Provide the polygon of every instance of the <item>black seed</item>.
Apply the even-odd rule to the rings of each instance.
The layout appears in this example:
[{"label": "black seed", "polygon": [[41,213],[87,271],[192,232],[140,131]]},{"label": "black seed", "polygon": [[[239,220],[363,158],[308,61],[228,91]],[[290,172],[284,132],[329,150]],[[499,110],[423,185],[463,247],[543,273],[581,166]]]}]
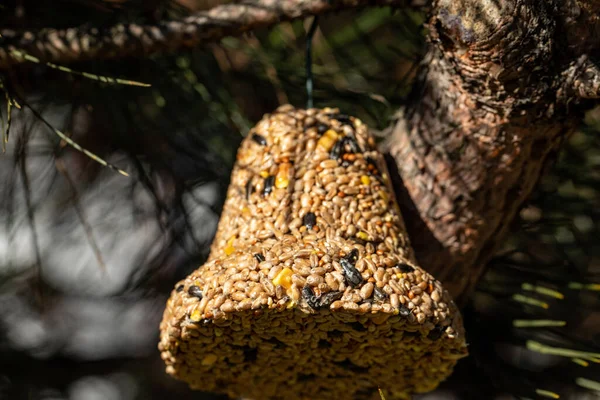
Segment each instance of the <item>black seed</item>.
[{"label": "black seed", "polygon": [[341,157],[344,143],[343,139],[336,141],[336,142],[333,146],[330,152],[329,157],[332,159],[338,159]]},{"label": "black seed", "polygon": [[364,281],[363,280],[361,273],[355,268],[355,264],[358,258],[358,250],[353,249],[349,254],[339,260],[342,267],[346,278],[349,282],[350,286],[355,287]]},{"label": "black seed", "polygon": [[265,260],[264,256],[260,253],[255,253],[257,254],[254,254],[255,259],[260,263],[261,262],[265,261]]},{"label": "black seed", "polygon": [[377,287],[375,287],[374,292],[374,296],[375,300],[381,301],[385,301],[389,296],[384,291]]},{"label": "black seed", "polygon": [[329,307],[334,301],[339,299],[343,296],[343,292],[337,291],[328,292],[328,293],[320,295],[319,301],[320,307],[324,308],[325,307]]},{"label": "black seed", "polygon": [[312,229],[316,224],[316,215],[312,212],[308,212],[310,213],[305,214],[303,218],[303,225],[305,225],[307,229]]},{"label": "black seed", "polygon": [[350,152],[355,153],[361,153],[362,151],[359,145],[356,140],[353,136],[346,136],[344,139],[345,144],[349,146]]},{"label": "black seed", "polygon": [[331,346],[333,345],[329,342],[323,339],[320,339],[318,343],[318,348],[324,349],[333,347]]},{"label": "black seed", "polygon": [[309,306],[314,309],[318,309],[322,308],[327,307],[334,301],[342,297],[343,293],[338,291],[326,293],[318,297],[315,295],[313,290],[309,285],[305,285],[302,290],[302,294],[306,301]]},{"label": "black seed", "polygon": [[411,313],[411,311],[406,307],[402,305],[401,305],[399,309],[399,315],[403,317],[408,317]]},{"label": "black seed", "polygon": [[351,261],[354,265],[358,259],[358,257],[359,253],[357,249],[353,249],[343,258],[345,258],[349,261]]},{"label": "black seed", "polygon": [[179,285],[176,287],[176,291],[179,292],[181,292],[183,290],[184,286],[185,285]]},{"label": "black seed", "polygon": [[346,136],[336,142],[332,148],[329,155],[330,159],[341,159],[344,154],[355,153],[361,153],[362,151],[359,146],[354,137],[350,136]]},{"label": "black seed", "polygon": [[193,285],[189,287],[188,292],[189,295],[197,298],[202,299],[203,295],[201,289],[197,286]]},{"label": "black seed", "polygon": [[314,309],[318,309],[319,307],[319,303],[317,298],[314,293],[313,289],[309,286],[305,285],[302,290],[302,294],[307,303],[310,307]]},{"label": "black seed", "polygon": [[264,195],[267,195],[271,193],[273,189],[275,181],[275,176],[271,175],[266,178],[265,179],[264,187],[263,192]]},{"label": "black seed", "polygon": [[252,178],[250,178],[247,183],[245,188],[246,190],[245,194],[247,202],[249,200],[250,196],[254,191],[254,187],[252,183]]},{"label": "black seed", "polygon": [[401,270],[399,271],[406,273],[413,272],[414,270],[414,268],[408,264],[404,263],[399,263],[395,266]]},{"label": "black seed", "polygon": [[252,140],[260,145],[265,146],[267,145],[267,143],[266,139],[262,136],[258,134],[254,133],[251,137]]},{"label": "black seed", "polygon": [[403,336],[414,337],[420,337],[421,335],[419,331],[404,331],[403,334]]},{"label": "black seed", "polygon": [[326,132],[329,128],[329,126],[321,123],[317,125],[317,130],[320,135],[321,135]]},{"label": "black seed", "polygon": [[446,329],[445,327],[439,326],[436,325],[429,333],[427,337],[428,339],[432,340],[436,340],[440,338]]}]

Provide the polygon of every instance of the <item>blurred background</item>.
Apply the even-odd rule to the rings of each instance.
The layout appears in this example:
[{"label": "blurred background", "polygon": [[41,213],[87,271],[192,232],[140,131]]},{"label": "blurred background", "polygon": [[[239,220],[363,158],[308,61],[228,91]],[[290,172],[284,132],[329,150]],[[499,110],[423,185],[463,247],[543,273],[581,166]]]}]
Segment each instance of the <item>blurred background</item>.
[{"label": "blurred background", "polygon": [[[262,115],[287,102],[302,107],[306,102],[305,44],[309,21],[296,21],[192,50],[141,58],[79,63],[68,66],[79,71],[149,83],[151,87],[110,85],[32,62],[2,72],[3,88],[8,94],[0,106],[5,124],[8,120],[7,101],[18,95],[21,109],[12,106],[9,144],[0,159],[0,399],[132,400],[137,399],[217,399],[221,397],[195,392],[166,375],[157,350],[158,326],[167,296],[175,283],[203,263],[214,233],[238,144]],[[600,109],[594,109],[563,150],[514,224],[512,235],[494,259],[465,312],[471,356],[459,363],[455,374],[436,391],[418,399],[600,399]],[[382,137],[396,110],[410,101],[410,89],[425,49],[424,15],[414,11],[368,8],[321,17],[313,42],[315,107],[333,106],[362,119]],[[219,1],[64,0],[4,1],[0,9],[1,29],[58,28],[83,25],[108,26],[124,21],[148,23],[215,6]],[[57,130],[129,174],[129,179],[101,165],[61,141]]]}]

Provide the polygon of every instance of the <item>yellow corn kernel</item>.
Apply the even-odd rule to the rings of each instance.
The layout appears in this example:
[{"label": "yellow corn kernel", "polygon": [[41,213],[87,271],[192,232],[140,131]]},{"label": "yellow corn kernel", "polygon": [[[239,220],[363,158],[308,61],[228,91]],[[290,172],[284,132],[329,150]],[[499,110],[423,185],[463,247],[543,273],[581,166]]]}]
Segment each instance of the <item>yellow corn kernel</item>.
[{"label": "yellow corn kernel", "polygon": [[286,178],[283,178],[277,177],[275,181],[275,187],[279,189],[285,188],[288,186],[289,182],[290,181]]},{"label": "yellow corn kernel", "polygon": [[201,364],[205,366],[209,366],[214,364],[217,361],[218,357],[214,354],[210,353],[212,354],[208,354],[202,359]]},{"label": "yellow corn kernel", "polygon": [[195,322],[199,322],[201,319],[201,312],[197,309],[193,311],[190,316],[190,320],[194,321]]},{"label": "yellow corn kernel", "polygon": [[258,174],[263,178],[267,178],[269,176],[269,172],[265,170],[262,171]]},{"label": "yellow corn kernel", "polygon": [[235,236],[232,236],[227,242],[226,246],[224,249],[225,254],[228,256],[234,253],[235,249],[233,243],[234,245]]},{"label": "yellow corn kernel", "polygon": [[280,189],[285,188],[289,185],[289,180],[291,167],[291,163],[284,163],[282,164],[281,164],[278,170],[275,180],[275,187]]},{"label": "yellow corn kernel", "polygon": [[326,151],[330,151],[333,146],[337,140],[339,135],[335,131],[330,129],[326,131],[317,143],[317,147],[318,145]]},{"label": "yellow corn kernel", "polygon": [[366,240],[368,239],[368,234],[365,232],[361,231],[356,234],[356,235],[359,239]]},{"label": "yellow corn kernel", "polygon": [[361,182],[365,185],[369,185],[370,183],[370,178],[368,176],[364,175],[362,175],[360,179],[361,179]]},{"label": "yellow corn kernel", "polygon": [[275,278],[273,279],[273,283],[275,286],[279,285],[283,286],[286,290],[291,288],[292,283],[292,279],[291,279],[293,272],[290,268],[284,268],[283,270],[279,272]]}]

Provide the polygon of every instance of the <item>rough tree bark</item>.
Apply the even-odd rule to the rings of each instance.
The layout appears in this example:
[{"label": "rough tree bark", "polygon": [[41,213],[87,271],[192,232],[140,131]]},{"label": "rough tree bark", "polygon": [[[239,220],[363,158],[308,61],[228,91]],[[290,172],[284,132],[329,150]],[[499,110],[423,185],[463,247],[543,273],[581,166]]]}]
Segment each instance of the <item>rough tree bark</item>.
[{"label": "rough tree bark", "polygon": [[420,0],[290,0],[248,0],[240,2],[220,5],[206,11],[201,11],[187,17],[179,19],[160,21],[157,25],[119,24],[108,28],[90,27],[76,27],[65,29],[46,29],[38,32],[5,30],[0,30],[0,69],[27,61],[21,54],[25,53],[43,61],[62,64],[79,61],[117,58],[156,53],[194,47],[204,43],[218,40],[226,36],[238,35],[253,29],[274,25],[281,22],[345,9],[369,6],[417,6]]},{"label": "rough tree bark", "polygon": [[392,157],[402,180],[397,185],[413,246],[421,263],[448,288],[459,302],[467,297],[483,272],[485,265],[505,236],[513,218],[534,187],[548,158],[580,123],[583,112],[590,103],[580,99],[597,99],[600,93],[598,65],[590,57],[598,53],[599,3],[594,1],[476,0],[439,0],[434,3],[429,22],[431,44],[417,88],[415,103],[400,115],[384,147]]},{"label": "rough tree bark", "polygon": [[[411,238],[421,264],[441,280],[459,301],[466,298],[483,272],[485,264],[504,237],[515,214],[531,192],[550,156],[578,125],[584,111],[600,94],[600,73],[595,56],[599,55],[600,3],[593,0],[538,1],[534,0],[436,0],[432,6],[428,25],[431,45],[415,90],[415,98],[409,109],[401,111],[383,148],[390,156],[397,173],[397,187]],[[25,61],[16,50],[49,62],[64,64],[75,61],[149,54],[192,46],[279,22],[332,11],[371,5],[422,6],[427,2],[403,0],[312,0],[248,0],[216,7],[181,20],[164,21],[155,26],[119,25],[107,29],[81,28],[35,32],[2,31],[0,41],[0,68],[9,68]]]}]

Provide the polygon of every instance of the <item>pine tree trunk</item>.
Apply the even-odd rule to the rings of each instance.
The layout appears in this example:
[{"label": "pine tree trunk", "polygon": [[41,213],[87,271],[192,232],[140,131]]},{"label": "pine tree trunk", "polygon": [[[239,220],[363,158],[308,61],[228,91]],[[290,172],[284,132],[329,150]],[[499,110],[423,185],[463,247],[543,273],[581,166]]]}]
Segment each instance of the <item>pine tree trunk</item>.
[{"label": "pine tree trunk", "polygon": [[507,1],[441,0],[434,4],[429,23],[431,44],[411,107],[401,113],[384,148],[392,157],[401,181],[396,183],[413,245],[421,263],[448,288],[459,301],[468,297],[481,275],[487,261],[502,242],[515,215],[536,184],[546,163],[578,125],[589,102],[581,102],[581,98],[597,98],[599,92],[598,67],[587,57],[597,50],[598,2]]}]

